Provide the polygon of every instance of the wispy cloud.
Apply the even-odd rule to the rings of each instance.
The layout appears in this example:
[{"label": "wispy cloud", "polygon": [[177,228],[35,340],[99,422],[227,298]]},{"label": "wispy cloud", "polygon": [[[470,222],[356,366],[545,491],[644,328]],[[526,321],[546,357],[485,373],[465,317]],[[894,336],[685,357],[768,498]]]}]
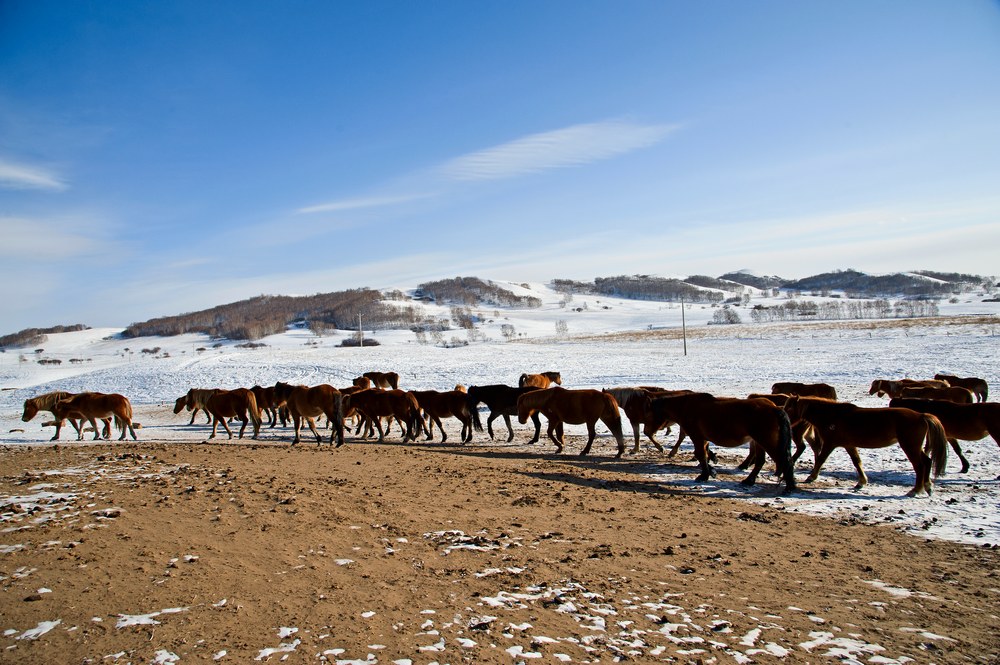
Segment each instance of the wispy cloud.
[{"label": "wispy cloud", "polygon": [[375,197],[344,199],[327,203],[300,208],[296,212],[305,214],[325,212],[331,212],[362,209],[387,206],[410,202],[416,200],[430,197],[433,194],[424,193],[415,194]]},{"label": "wispy cloud", "polygon": [[42,220],[13,217],[0,217],[0,232],[5,240],[0,245],[0,257],[15,259],[30,257],[36,260],[55,260],[93,253],[100,247],[100,239],[73,229],[73,224],[69,222],[53,222]]},{"label": "wispy cloud", "polygon": [[455,180],[489,180],[506,178],[558,168],[584,165],[654,145],[679,128],[679,125],[644,125],[619,121],[581,124],[557,130],[531,135],[497,146],[458,157],[447,162],[441,168],[442,175]]},{"label": "wispy cloud", "polygon": [[38,167],[15,163],[0,159],[0,187],[11,189],[34,189],[63,190],[67,188],[67,184],[51,171]]}]

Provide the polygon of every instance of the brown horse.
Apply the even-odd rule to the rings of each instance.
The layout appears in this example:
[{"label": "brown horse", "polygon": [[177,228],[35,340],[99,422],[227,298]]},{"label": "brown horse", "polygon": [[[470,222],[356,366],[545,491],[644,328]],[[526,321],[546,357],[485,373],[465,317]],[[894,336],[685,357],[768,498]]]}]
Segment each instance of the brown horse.
[{"label": "brown horse", "polygon": [[451,417],[458,419],[462,424],[461,438],[463,443],[471,442],[473,428],[472,417],[467,404],[467,394],[462,391],[455,390],[444,392],[430,390],[428,391],[409,391],[414,395],[420,408],[428,418],[427,433],[427,441],[432,439],[433,426],[436,423],[442,435],[442,443],[446,442],[447,436],[440,419]]},{"label": "brown horse", "polygon": [[[514,435],[510,418],[517,415],[517,400],[522,395],[537,388],[531,387],[515,387],[502,384],[493,384],[482,386],[471,386],[467,392],[467,403],[476,431],[483,431],[477,404],[484,403],[490,410],[486,428],[491,440],[495,439],[491,423],[498,417],[503,417],[509,433],[507,442],[513,441]],[[534,444],[539,440],[541,424],[538,412],[531,415],[535,428],[534,437],[527,443]]]},{"label": "brown horse", "polygon": [[621,419],[617,403],[612,396],[597,390],[569,390],[558,387],[530,391],[518,397],[518,420],[523,425],[532,414],[540,411],[549,421],[547,433],[549,437],[557,446],[557,453],[561,453],[563,446],[563,423],[578,424],[586,423],[588,432],[588,442],[581,452],[581,457],[589,453],[596,435],[595,423],[600,420],[605,424],[615,437],[618,447],[616,458],[620,458],[625,450]]},{"label": "brown horse", "polygon": [[360,376],[353,379],[352,384],[355,387],[359,389],[368,389],[372,387],[372,383],[371,379],[366,376]]},{"label": "brown horse", "polygon": [[274,387],[275,399],[286,404],[294,425],[294,436],[292,445],[300,442],[300,432],[303,419],[307,423],[319,445],[322,439],[315,426],[315,418],[324,414],[333,426],[330,443],[336,442],[336,448],[344,444],[343,426],[345,409],[344,403],[345,398],[339,390],[327,384],[310,387],[302,385],[291,385],[278,381]]},{"label": "brown horse", "polygon": [[253,440],[258,438],[261,425],[261,414],[255,396],[252,390],[244,388],[238,388],[231,390],[216,390],[208,397],[205,407],[212,417],[212,432],[208,439],[215,438],[218,424],[222,424],[228,435],[229,439],[233,439],[233,434],[227,422],[231,418],[238,418],[242,424],[238,435],[241,439],[249,421],[253,425]]},{"label": "brown horse", "polygon": [[531,387],[543,389],[549,388],[552,384],[561,385],[561,374],[558,372],[550,371],[534,374],[523,373],[519,378],[519,387]]},{"label": "brown horse", "polygon": [[794,382],[777,382],[772,385],[771,390],[771,394],[780,394],[821,397],[833,400],[837,400],[837,394],[834,387],[825,383],[815,383],[811,384]]},{"label": "brown horse", "polygon": [[905,379],[889,380],[877,379],[873,381],[869,391],[869,395],[876,395],[879,397],[883,397],[887,395],[891,398],[899,397],[900,391],[906,387],[926,387],[945,388],[950,386],[947,382],[938,380],[927,380]]},{"label": "brown horse", "polygon": [[[23,410],[22,421],[27,422],[33,419],[36,414],[40,411],[48,411],[54,415],[53,408],[56,403],[62,400],[72,397],[73,393],[62,391],[56,391],[47,393],[25,400]],[[111,419],[103,419],[104,426],[103,437],[106,439],[110,437],[110,433]],[[70,419],[71,424],[78,435],[81,435],[81,423],[79,419]]]},{"label": "brown horse", "polygon": [[907,408],[922,413],[931,414],[938,418],[943,426],[948,440],[952,448],[961,460],[962,466],[961,472],[966,473],[970,466],[957,441],[975,441],[991,436],[996,444],[1000,445],[1000,403],[990,403],[960,404],[946,401],[898,398],[890,401],[889,407]]},{"label": "brown horse", "polygon": [[979,401],[984,402],[988,400],[988,385],[986,381],[980,378],[974,377],[961,377],[938,373],[933,377],[937,380],[945,381],[951,386],[962,387],[968,389],[974,393]]},{"label": "brown horse", "polygon": [[[639,452],[640,444],[639,430],[641,425],[649,419],[650,413],[649,407],[650,403],[650,397],[648,392],[642,388],[622,387],[602,389],[604,393],[611,395],[616,401],[628,419],[632,427],[634,439],[634,446],[630,453],[635,454]],[[663,447],[655,438],[655,431],[646,435],[659,452],[663,452]]]},{"label": "brown horse", "polygon": [[[113,417],[121,432],[120,440],[124,440],[128,431],[134,440],[138,440],[132,422],[133,411],[129,399],[119,394],[107,394],[92,392],[84,392],[58,402],[53,407],[52,412],[57,420],[56,432],[52,440],[58,440],[61,432],[62,420],[75,418],[89,421],[94,430],[96,440],[100,439],[100,432],[97,427],[95,420]],[[78,435],[78,440],[83,440],[82,427]]]},{"label": "brown horse", "polygon": [[343,397],[344,411],[348,412],[355,409],[376,427],[379,435],[379,443],[383,442],[385,433],[381,424],[381,417],[393,417],[406,424],[406,429],[403,435],[403,442],[413,440],[423,430],[419,404],[413,394],[397,389],[384,391],[371,389],[357,392]]},{"label": "brown horse", "polygon": [[362,376],[370,380],[374,387],[385,389],[398,390],[399,376],[397,372],[373,372],[365,372]]},{"label": "brown horse", "polygon": [[765,461],[764,452],[771,457],[785,482],[784,494],[795,491],[795,481],[791,460],[791,429],[789,420],[782,410],[766,399],[719,398],[707,393],[689,393],[652,398],[651,407],[655,419],[677,422],[692,440],[701,471],[696,480],[702,483],[716,474],[708,459],[708,442],[725,447],[736,447],[750,441],[754,464],[749,475],[741,482],[748,486],[753,485]]},{"label": "brown horse", "polygon": [[972,391],[963,387],[938,387],[908,386],[902,388],[896,397],[903,398],[925,399],[947,401],[962,404],[971,404],[976,402],[976,398]]},{"label": "brown horse", "polygon": [[175,401],[174,414],[179,414],[182,409],[186,408],[193,413],[188,425],[192,425],[199,409],[203,411],[207,418],[207,423],[212,423],[212,418],[207,409],[207,400],[217,389],[201,389],[191,388],[186,394]]},{"label": "brown horse", "polygon": [[283,409],[284,403],[276,399],[273,386],[265,386],[255,385],[250,389],[254,394],[259,409],[262,415],[266,413],[269,419],[268,424],[269,428],[274,428],[280,418],[283,427],[287,424],[287,409]]},{"label": "brown horse", "polygon": [[[943,426],[935,416],[901,408],[864,408],[848,403],[842,403],[808,397],[790,397],[784,408],[793,422],[806,421],[813,425],[821,443],[814,467],[805,482],[812,482],[817,478],[820,469],[832,451],[838,447],[844,447],[851,459],[859,476],[855,491],[863,488],[868,481],[856,449],[884,448],[898,442],[915,471],[915,485],[907,496],[914,496],[925,491],[930,494],[932,490],[931,471],[936,477],[945,472],[948,444]],[[925,440],[930,452],[930,458],[923,450]]]},{"label": "brown horse", "polygon": [[[812,425],[804,421],[792,424],[791,431],[792,439],[795,446],[795,451],[790,460],[793,467],[805,450],[807,443],[814,453],[814,458],[818,451],[819,447]],[[784,408],[791,395],[782,393],[773,394],[749,394],[747,399],[767,399],[780,408]],[[738,467],[742,469],[748,468],[750,461],[749,457]]]}]

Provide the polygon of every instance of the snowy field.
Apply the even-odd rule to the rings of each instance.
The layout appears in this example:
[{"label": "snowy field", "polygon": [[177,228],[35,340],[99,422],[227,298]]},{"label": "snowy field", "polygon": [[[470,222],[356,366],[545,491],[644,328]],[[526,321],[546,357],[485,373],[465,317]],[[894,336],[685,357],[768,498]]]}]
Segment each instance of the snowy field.
[{"label": "snowy field", "polygon": [[[173,415],[167,408],[190,387],[245,387],[283,382],[344,386],[367,370],[399,372],[401,388],[449,390],[457,384],[515,383],[522,372],[559,370],[567,388],[595,388],[651,384],[735,396],[768,391],[774,381],[826,382],[835,387],[841,399],[863,406],[885,406],[886,400],[867,395],[873,378],[929,378],[938,372],[985,378],[992,386],[1000,386],[1000,303],[987,303],[974,294],[939,306],[943,319],[882,322],[856,321],[725,325],[707,325],[716,309],[697,305],[686,308],[687,356],[680,336],[681,312],[677,305],[581,296],[562,306],[561,295],[534,284],[530,292],[543,298],[543,307],[529,310],[480,307],[484,319],[471,342],[465,330],[451,331],[444,336],[470,342],[452,349],[419,342],[411,331],[365,333],[381,342],[380,347],[338,348],[348,332],[320,338],[301,328],[262,340],[263,348],[240,348],[237,342],[213,340],[201,335],[155,338],[120,339],[120,329],[98,329],[52,335],[36,349],[9,350],[0,356],[0,445],[47,445],[54,429],[41,426],[46,413],[25,424],[20,419],[24,399],[52,390],[116,392],[126,395],[135,405],[140,440],[200,442],[207,437],[208,427],[187,425],[189,414]],[[749,490],[737,483],[744,473],[732,469],[746,452],[742,448],[720,457],[719,477],[709,483],[694,483],[696,471],[688,446],[670,463],[645,444],[637,461],[644,480],[661,481],[707,495],[742,498],[848,521],[892,524],[925,536],[979,545],[1000,545],[1000,448],[990,439],[962,444],[973,467],[962,475],[955,455],[949,459],[949,473],[936,481],[933,497],[905,498],[913,483],[913,471],[899,447],[861,453],[871,484],[861,492],[854,492],[855,472],[845,452],[837,451],[828,460],[818,481],[791,497],[778,497],[778,488],[766,467],[757,486]],[[594,454],[607,457],[613,453],[613,441],[601,424]],[[289,431],[263,430],[263,441],[290,441]],[[797,465],[800,482],[811,467],[812,455],[808,450]],[[514,326],[517,338],[508,342],[502,332],[502,325]],[[528,438],[522,426],[513,445],[522,445]],[[74,446],[72,428],[66,428],[63,441]],[[484,434],[477,434],[474,445],[488,445]],[[750,320],[748,309],[737,308],[745,323]]]}]

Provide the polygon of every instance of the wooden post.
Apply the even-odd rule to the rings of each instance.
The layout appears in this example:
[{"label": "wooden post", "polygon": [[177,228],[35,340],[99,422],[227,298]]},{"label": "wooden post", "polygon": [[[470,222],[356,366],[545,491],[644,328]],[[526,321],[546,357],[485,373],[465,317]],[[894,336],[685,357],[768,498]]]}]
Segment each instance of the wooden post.
[{"label": "wooden post", "polygon": [[362,316],[359,312],[358,319],[359,317],[359,346],[363,349],[363,337],[362,320]]},{"label": "wooden post", "polygon": [[682,328],[683,350],[683,355],[686,356],[687,355],[686,334],[686,325],[684,307],[684,300],[682,295],[681,300]]}]

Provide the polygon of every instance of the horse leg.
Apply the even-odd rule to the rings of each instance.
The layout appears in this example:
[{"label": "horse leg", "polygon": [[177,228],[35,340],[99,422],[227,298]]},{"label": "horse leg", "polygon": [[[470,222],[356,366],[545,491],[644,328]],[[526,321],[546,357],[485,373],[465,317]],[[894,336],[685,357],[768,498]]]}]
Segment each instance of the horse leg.
[{"label": "horse leg", "polygon": [[956,438],[949,438],[948,440],[952,448],[959,458],[961,460],[962,466],[960,473],[967,473],[970,467],[970,464],[965,456],[964,456],[960,446]]},{"label": "horse leg", "polygon": [[586,445],[579,455],[586,456],[590,451],[594,440],[596,436],[596,421],[592,422],[587,422],[588,436],[588,440]]},{"label": "horse leg", "polygon": [[868,478],[863,468],[862,461],[855,447],[851,446],[845,446],[845,449],[855,467],[858,477],[858,481],[853,491],[859,491],[865,487],[868,483]]},{"label": "horse leg", "polygon": [[[445,443],[447,439],[447,434],[442,424],[440,419],[436,416],[431,416],[431,419],[436,423],[438,428],[441,433],[442,437],[442,443]],[[428,436],[429,441],[432,437]]]},{"label": "horse leg", "polygon": [[754,485],[766,459],[763,447],[760,446],[754,442],[751,442],[750,451],[748,459],[753,458],[753,467],[749,475],[740,482],[747,487]]},{"label": "horse leg", "polygon": [[292,418],[294,430],[294,435],[292,445],[294,445],[300,442],[301,416],[297,414],[293,414]]},{"label": "horse leg", "polygon": [[245,412],[237,415],[239,418],[242,424],[238,434],[238,438],[242,439],[249,420]]},{"label": "horse leg", "polygon": [[923,450],[922,445],[922,441],[918,441],[916,445],[908,445],[904,446],[904,441],[899,441],[900,446],[904,451],[912,465],[915,475],[915,482],[914,486],[907,494],[908,497],[913,497],[918,495],[925,490],[929,496],[932,492],[932,482],[930,477],[931,463],[930,457]]},{"label": "horse leg", "polygon": [[317,429],[315,424],[315,420],[313,417],[303,416],[307,423],[311,431],[315,437],[318,445],[321,443],[322,438]]},{"label": "horse leg", "polygon": [[[556,453],[561,453],[563,448],[562,423],[554,418],[549,418],[547,433],[548,437],[556,444],[557,448]],[[558,437],[557,439],[556,433],[558,433]]]},{"label": "horse leg", "polygon": [[639,431],[641,423],[629,417],[629,420],[633,430],[634,444],[631,454],[638,454],[640,447],[640,436]]},{"label": "horse leg", "polygon": [[708,444],[707,440],[691,436],[692,443],[694,444],[695,454],[702,472],[696,478],[696,482],[704,482],[717,474],[709,462],[708,457]]},{"label": "horse leg", "polygon": [[[89,417],[88,420],[90,424],[94,431],[94,440],[97,441],[102,439],[101,433],[102,434],[101,428],[98,427],[95,417]],[[103,425],[103,418],[102,423]]]},{"label": "horse leg", "polygon": [[213,420],[212,427],[212,431],[208,439],[212,439],[215,438],[216,434],[217,426],[219,420],[217,416]]},{"label": "horse leg", "polygon": [[743,461],[736,467],[740,470],[745,470],[751,467],[757,457],[756,452],[752,444],[750,448],[747,455]]},{"label": "horse leg", "polygon": [[233,438],[232,431],[228,424],[228,417],[219,419],[227,433],[230,440]]}]

